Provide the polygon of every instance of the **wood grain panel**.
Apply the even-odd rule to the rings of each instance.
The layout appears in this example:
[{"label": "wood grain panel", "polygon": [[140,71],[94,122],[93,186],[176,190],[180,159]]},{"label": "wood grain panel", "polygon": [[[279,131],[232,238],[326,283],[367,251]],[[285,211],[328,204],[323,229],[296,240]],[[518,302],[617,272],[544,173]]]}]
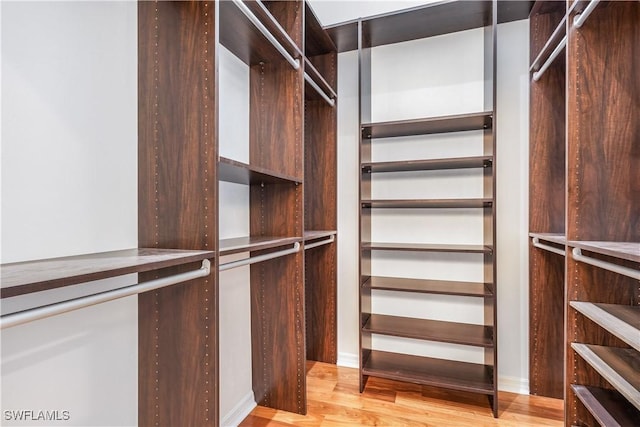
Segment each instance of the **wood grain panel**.
[{"label": "wood grain panel", "polygon": [[[139,167],[138,238],[140,246],[167,248],[216,250],[217,241],[216,118],[217,114],[215,61],[216,57],[216,5],[212,2],[140,2],[138,6],[139,97]],[[211,276],[194,281],[185,286],[171,287],[139,295],[139,425],[190,425],[213,426],[218,424],[218,401],[217,272]],[[154,274],[142,274],[141,280],[150,279]]]}]

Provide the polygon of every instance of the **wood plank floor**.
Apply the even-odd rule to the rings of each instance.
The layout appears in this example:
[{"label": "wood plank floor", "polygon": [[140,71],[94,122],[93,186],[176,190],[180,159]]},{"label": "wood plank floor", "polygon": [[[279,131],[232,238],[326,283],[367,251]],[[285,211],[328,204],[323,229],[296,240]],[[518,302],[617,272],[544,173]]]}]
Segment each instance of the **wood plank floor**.
[{"label": "wood plank floor", "polygon": [[316,362],[307,362],[308,414],[304,416],[258,406],[239,426],[327,426],[331,427],[364,425],[387,426],[456,426],[460,427],[501,426],[519,427],[536,426],[563,426],[563,400],[500,392],[499,419],[493,419],[487,397],[480,395],[457,392],[453,393],[434,388],[370,377],[364,393],[360,394],[358,388],[358,370]]}]

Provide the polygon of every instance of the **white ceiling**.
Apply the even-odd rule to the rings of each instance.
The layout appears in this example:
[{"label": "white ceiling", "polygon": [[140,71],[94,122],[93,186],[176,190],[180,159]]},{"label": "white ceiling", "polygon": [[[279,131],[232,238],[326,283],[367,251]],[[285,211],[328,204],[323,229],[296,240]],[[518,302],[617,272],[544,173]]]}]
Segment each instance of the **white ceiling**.
[{"label": "white ceiling", "polygon": [[323,26],[331,25],[337,23],[389,12],[413,7],[433,2],[438,0],[308,0],[311,6]]}]

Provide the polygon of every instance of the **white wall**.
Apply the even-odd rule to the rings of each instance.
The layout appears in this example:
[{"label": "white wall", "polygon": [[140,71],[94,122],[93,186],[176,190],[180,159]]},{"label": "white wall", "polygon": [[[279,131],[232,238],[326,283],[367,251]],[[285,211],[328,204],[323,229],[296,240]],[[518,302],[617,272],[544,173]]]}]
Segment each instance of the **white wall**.
[{"label": "white wall", "polygon": [[[499,365],[500,389],[528,393],[528,323],[527,240],[528,76],[528,20],[500,25],[498,30],[497,175],[498,317]],[[375,121],[480,111],[482,107],[482,39],[475,30],[374,49],[372,87],[374,93],[372,113]],[[338,153],[338,230],[339,236],[338,293],[339,365],[357,366],[358,343],[357,240],[358,191],[357,58],[355,51],[339,54]],[[374,241],[419,241],[438,242],[445,239],[468,243],[481,243],[481,217],[471,210],[429,212],[425,210],[403,213],[386,210],[374,212],[372,221]],[[373,177],[373,198],[434,197],[481,197],[480,172],[470,170],[465,172],[442,171],[407,174],[397,173]],[[480,131],[460,134],[411,137],[373,142],[373,160],[478,155],[482,153]],[[476,299],[426,296],[406,298],[387,292],[376,292],[373,301],[374,311],[381,313],[426,317],[472,323],[482,323],[482,308]],[[430,277],[458,280],[477,280],[482,270],[474,268],[472,260],[449,255],[378,253],[374,254],[374,273],[424,278],[424,268],[428,264]],[[409,340],[373,337],[376,348],[481,362],[483,353],[466,347],[440,344],[428,346]],[[443,230],[453,230],[453,234],[444,235]],[[430,230],[421,236],[416,230]],[[392,79],[399,74],[403,79]]]},{"label": "white wall", "polygon": [[[134,2],[3,2],[1,22],[2,42],[2,263],[137,247],[137,8]],[[137,304],[135,298],[128,298],[4,330],[1,335],[2,425],[31,425],[35,422],[15,423],[7,419],[5,410],[68,410],[71,420],[57,425],[135,425],[137,421]],[[103,289],[134,282],[136,277],[125,277],[115,281],[103,281],[92,287]],[[2,304],[3,313],[27,305],[10,298]],[[78,287],[57,294],[78,295]]]}]

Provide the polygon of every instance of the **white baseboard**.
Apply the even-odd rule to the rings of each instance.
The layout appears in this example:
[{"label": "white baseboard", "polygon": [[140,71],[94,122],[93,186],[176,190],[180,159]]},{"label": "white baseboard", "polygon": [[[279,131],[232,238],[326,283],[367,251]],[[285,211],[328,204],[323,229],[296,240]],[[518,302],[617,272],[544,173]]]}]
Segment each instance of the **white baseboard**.
[{"label": "white baseboard", "polygon": [[223,417],[222,416],[221,425],[223,427],[237,427],[249,414],[257,405],[254,396],[253,391],[250,391],[247,395],[236,404],[232,410]]},{"label": "white baseboard", "polygon": [[338,354],[337,365],[344,367],[354,368],[359,369],[359,358],[358,354],[351,353],[339,352]]},{"label": "white baseboard", "polygon": [[529,383],[528,379],[518,377],[506,376],[499,376],[498,381],[498,387],[500,391],[505,391],[520,394],[529,394]]}]

